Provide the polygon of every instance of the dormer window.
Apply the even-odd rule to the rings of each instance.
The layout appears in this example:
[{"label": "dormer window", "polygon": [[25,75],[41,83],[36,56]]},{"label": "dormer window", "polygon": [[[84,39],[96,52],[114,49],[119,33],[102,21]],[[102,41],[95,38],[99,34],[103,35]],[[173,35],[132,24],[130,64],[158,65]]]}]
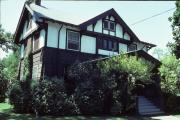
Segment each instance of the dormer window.
[{"label": "dormer window", "polygon": [[103,23],[103,28],[107,30],[114,31],[115,31],[115,22],[108,20],[104,20]]}]

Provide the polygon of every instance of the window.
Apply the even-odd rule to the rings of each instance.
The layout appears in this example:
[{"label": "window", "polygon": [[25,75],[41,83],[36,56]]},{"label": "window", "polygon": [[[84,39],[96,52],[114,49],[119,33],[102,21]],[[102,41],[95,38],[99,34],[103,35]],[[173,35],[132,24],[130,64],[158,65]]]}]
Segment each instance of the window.
[{"label": "window", "polygon": [[38,31],[36,34],[35,32],[34,39],[34,43],[33,41],[34,45],[33,43],[33,49],[34,51],[38,49],[39,49],[39,39],[40,33]]},{"label": "window", "polygon": [[130,44],[132,45],[128,46],[128,51],[135,51],[137,48],[136,44]]},{"label": "window", "polygon": [[115,31],[115,23],[114,22],[110,22],[110,30]]},{"label": "window", "polygon": [[21,44],[20,53],[22,59],[24,56],[24,44]]},{"label": "window", "polygon": [[72,31],[68,31],[67,34],[67,42],[68,40],[67,48],[73,50],[79,50],[80,46],[80,41],[79,37],[80,39],[79,34],[80,33]]},{"label": "window", "polygon": [[98,43],[99,48],[104,50],[113,51],[118,51],[118,45],[116,41],[105,39],[98,39],[99,42]]},{"label": "window", "polygon": [[108,23],[109,25],[108,21],[104,21],[104,28],[107,29],[109,28],[108,25],[109,27]]},{"label": "window", "polygon": [[104,20],[103,24],[103,28],[107,30],[114,31],[115,31],[115,22],[107,20]]},{"label": "window", "polygon": [[118,51],[118,49],[116,48],[118,48],[117,44],[118,46],[117,42],[113,42],[113,51]]},{"label": "window", "polygon": [[107,49],[107,40],[103,40],[103,49]]},{"label": "window", "polygon": [[112,50],[113,47],[112,44],[113,46],[112,42],[113,41],[108,41],[108,49],[111,50]]}]

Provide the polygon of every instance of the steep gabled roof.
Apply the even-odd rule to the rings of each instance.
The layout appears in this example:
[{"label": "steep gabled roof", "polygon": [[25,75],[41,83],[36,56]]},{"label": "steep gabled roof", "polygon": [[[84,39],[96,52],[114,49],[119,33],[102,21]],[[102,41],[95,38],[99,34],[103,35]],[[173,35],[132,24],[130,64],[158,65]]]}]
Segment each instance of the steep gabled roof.
[{"label": "steep gabled roof", "polygon": [[76,14],[76,15],[62,11],[58,11],[46,8],[46,7],[41,6],[33,4],[30,4],[29,6],[26,4],[25,4],[22,11],[18,24],[15,34],[15,43],[17,43],[17,38],[19,37],[20,33],[20,29],[22,29],[23,21],[26,17],[27,12],[31,12],[29,13],[34,16],[37,22],[39,19],[50,20],[56,22],[58,22],[72,25],[78,27],[82,28],[80,29],[85,29],[88,25],[96,23],[99,20],[106,17],[106,16],[110,15],[114,17],[128,34],[133,37],[133,40],[137,42],[141,42],[149,46],[153,47],[156,45],[148,43],[139,40],[139,39],[134,33],[122,19],[113,8],[100,14],[95,17],[91,18],[83,17]]},{"label": "steep gabled roof", "polygon": [[80,24],[80,26],[82,29],[86,27],[91,24],[95,23],[99,20],[106,17],[106,16],[111,15],[114,17],[115,17],[115,18],[120,24],[127,33],[131,35],[129,36],[132,36],[133,37],[135,41],[141,41],[139,39],[128,26],[117,13],[113,8],[109,10],[91,19],[85,22]]}]

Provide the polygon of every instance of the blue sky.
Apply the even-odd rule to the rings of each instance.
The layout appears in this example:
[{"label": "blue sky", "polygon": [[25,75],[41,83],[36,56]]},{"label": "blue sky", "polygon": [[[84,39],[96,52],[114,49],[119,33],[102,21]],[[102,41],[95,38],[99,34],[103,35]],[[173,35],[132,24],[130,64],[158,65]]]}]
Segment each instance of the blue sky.
[{"label": "blue sky", "polygon": [[[155,14],[160,13],[167,10],[172,8],[175,7],[175,1],[64,1],[42,0],[42,5],[47,7],[61,11],[66,11],[73,14],[78,14],[85,18],[89,16],[96,16],[98,13],[103,12],[109,9],[114,8],[121,17],[129,26],[138,37],[140,40],[148,42],[155,44],[160,48],[165,49],[168,42],[168,41],[172,41],[172,35],[171,24],[168,20],[168,17],[173,15],[174,10],[168,12],[159,16],[153,18],[141,23],[137,24],[133,26],[131,24],[142,19],[149,17]],[[0,22],[5,30],[14,33],[22,10],[25,0],[2,0],[0,4],[1,6],[1,11]],[[2,58],[5,54],[1,51],[0,52],[0,58]]]}]

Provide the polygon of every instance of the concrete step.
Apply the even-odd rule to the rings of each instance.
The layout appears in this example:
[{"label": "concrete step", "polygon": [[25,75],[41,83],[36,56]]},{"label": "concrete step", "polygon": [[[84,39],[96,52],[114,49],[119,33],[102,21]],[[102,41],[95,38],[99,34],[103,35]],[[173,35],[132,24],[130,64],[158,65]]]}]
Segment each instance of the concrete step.
[{"label": "concrete step", "polygon": [[160,112],[141,112],[140,115],[155,115],[164,114],[164,112],[162,111],[158,111]]},{"label": "concrete step", "polygon": [[162,111],[149,100],[143,96],[139,96],[138,99],[138,111],[140,115],[153,115],[158,114],[162,114],[165,112]]},{"label": "concrete step", "polygon": [[162,110],[159,109],[140,109],[139,112],[158,112]]},{"label": "concrete step", "polygon": [[141,109],[157,109],[157,107],[155,106],[138,106],[140,110]]}]

